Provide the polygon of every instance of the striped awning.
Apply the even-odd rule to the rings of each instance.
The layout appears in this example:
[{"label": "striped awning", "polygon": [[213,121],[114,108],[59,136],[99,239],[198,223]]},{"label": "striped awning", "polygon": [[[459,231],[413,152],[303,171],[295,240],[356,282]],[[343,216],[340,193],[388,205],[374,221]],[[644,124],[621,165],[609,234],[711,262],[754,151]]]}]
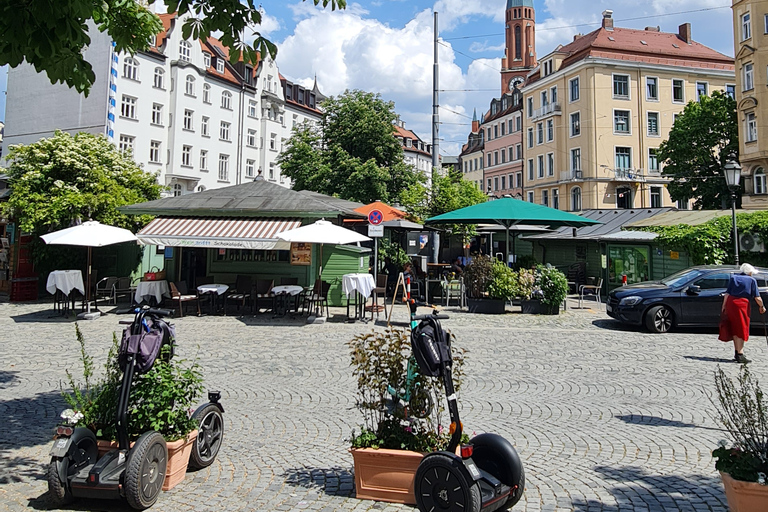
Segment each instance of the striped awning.
[{"label": "striped awning", "polygon": [[260,249],[258,250],[289,249],[291,244],[276,239],[279,233],[297,228],[301,225],[301,220],[284,218],[210,218],[158,217],[152,221],[136,235],[142,245],[153,245],[185,247]]}]

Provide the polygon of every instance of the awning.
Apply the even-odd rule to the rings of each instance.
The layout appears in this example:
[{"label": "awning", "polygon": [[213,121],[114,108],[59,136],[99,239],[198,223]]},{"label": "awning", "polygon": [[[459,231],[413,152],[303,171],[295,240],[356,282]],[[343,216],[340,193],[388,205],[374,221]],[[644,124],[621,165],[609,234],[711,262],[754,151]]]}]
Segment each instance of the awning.
[{"label": "awning", "polygon": [[290,250],[290,244],[276,239],[279,233],[297,228],[301,225],[301,220],[289,218],[210,218],[159,217],[153,220],[136,235],[141,244],[183,247],[232,248],[266,250]]}]

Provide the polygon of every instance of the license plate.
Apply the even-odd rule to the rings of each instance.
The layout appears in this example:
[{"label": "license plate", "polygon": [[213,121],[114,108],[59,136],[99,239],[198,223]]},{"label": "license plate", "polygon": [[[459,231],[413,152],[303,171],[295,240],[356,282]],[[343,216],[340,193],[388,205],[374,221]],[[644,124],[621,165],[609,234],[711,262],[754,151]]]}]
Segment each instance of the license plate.
[{"label": "license plate", "polygon": [[67,453],[69,445],[71,438],[67,437],[63,437],[55,441],[52,448],[48,454],[52,456],[63,457]]},{"label": "license plate", "polygon": [[612,313],[612,307],[610,305],[606,304],[606,311],[610,313],[611,311]]}]

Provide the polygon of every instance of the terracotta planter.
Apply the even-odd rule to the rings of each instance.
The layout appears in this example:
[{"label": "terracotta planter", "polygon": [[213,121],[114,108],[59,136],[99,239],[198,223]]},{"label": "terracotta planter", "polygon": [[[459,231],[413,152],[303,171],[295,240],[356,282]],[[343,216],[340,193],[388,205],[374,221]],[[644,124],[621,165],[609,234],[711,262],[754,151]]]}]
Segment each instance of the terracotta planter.
[{"label": "terracotta planter", "polygon": [[726,473],[720,472],[723,483],[730,512],[763,512],[768,510],[768,486],[759,484],[755,482],[748,482],[735,480]]},{"label": "terracotta planter", "polygon": [[378,449],[365,448],[361,449],[351,449],[354,461],[356,496],[361,499],[368,499],[388,502],[414,505],[416,503],[414,492],[414,479],[415,473],[423,457],[422,453],[404,450]]}]

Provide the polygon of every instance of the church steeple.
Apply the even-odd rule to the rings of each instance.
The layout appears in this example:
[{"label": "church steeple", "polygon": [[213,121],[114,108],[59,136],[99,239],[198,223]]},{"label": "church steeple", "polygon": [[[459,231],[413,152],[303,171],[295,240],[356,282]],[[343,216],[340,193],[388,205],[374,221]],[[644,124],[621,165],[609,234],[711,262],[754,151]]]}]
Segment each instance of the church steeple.
[{"label": "church steeple", "polygon": [[505,19],[505,26],[506,46],[505,55],[502,60],[502,82],[501,89],[502,93],[509,92],[521,84],[520,78],[524,79],[526,74],[537,65],[535,47],[535,11],[532,0],[507,0]]}]

